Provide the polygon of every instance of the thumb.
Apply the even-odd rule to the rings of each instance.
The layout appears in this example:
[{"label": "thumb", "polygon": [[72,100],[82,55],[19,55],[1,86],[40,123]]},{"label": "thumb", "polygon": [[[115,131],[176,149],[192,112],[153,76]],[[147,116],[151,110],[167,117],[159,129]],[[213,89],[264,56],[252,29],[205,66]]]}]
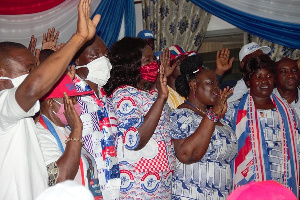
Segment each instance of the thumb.
[{"label": "thumb", "polygon": [[92,21],[92,22],[95,28],[97,26],[101,18],[101,15],[97,14],[98,15],[95,15]]}]

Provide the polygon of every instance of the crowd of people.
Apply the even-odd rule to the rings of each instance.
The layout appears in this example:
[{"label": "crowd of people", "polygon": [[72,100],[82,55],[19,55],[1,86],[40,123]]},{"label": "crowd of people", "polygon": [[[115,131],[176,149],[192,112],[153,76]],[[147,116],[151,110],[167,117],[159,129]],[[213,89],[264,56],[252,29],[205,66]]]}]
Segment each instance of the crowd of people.
[{"label": "crowd of people", "polygon": [[32,37],[28,48],[21,44],[13,42],[0,42],[0,141],[1,147],[0,160],[0,199],[65,199],[69,197],[73,199],[187,199],[224,200],[249,199],[262,194],[261,187],[265,187],[265,195],[274,196],[278,199],[299,199],[300,117],[299,95],[300,71],[296,61],[285,57],[275,62],[269,56],[270,48],[260,46],[253,42],[242,47],[239,56],[242,78],[234,85],[220,84],[224,73],[231,69],[233,61],[227,48],[217,52],[215,72],[205,67],[201,56],[194,52],[186,52],[177,44],[158,52],[154,52],[154,34],[147,30],[140,32],[136,38],[125,37],[114,43],[109,49],[101,38],[95,35],[96,26],[100,20],[99,14],[90,20],[90,8],[91,0],[81,0],[78,6],[78,17],[77,30],[68,42],[57,45],[59,34],[54,28],[45,33],[41,51],[35,48],[37,41]]}]

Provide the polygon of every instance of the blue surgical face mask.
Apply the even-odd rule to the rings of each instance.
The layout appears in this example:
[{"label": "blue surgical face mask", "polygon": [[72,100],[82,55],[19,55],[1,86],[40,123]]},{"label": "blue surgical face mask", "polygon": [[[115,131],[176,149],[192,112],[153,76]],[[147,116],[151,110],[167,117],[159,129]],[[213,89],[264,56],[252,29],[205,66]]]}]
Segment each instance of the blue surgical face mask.
[{"label": "blue surgical face mask", "polygon": [[0,77],[0,80],[11,80],[12,84],[13,84],[14,88],[18,87],[25,79],[28,75],[29,74],[25,74],[14,78],[2,77]]}]

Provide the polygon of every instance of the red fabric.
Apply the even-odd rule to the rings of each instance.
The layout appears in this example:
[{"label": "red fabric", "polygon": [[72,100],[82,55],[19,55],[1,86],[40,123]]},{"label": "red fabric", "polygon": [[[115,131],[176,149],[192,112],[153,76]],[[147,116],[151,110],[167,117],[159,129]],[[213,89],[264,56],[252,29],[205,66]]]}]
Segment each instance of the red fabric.
[{"label": "red fabric", "polygon": [[63,2],[66,0],[63,0],[16,0],[0,0],[1,7],[0,8],[0,15],[12,15],[29,14],[41,12],[52,8],[57,6]]}]

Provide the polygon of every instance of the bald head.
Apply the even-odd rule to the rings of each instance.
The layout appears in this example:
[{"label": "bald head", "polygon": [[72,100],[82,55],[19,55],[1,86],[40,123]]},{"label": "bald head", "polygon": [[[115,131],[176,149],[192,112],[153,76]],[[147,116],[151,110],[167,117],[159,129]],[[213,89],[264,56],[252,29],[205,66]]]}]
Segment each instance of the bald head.
[{"label": "bald head", "polygon": [[0,69],[2,69],[8,65],[9,64],[9,60],[11,57],[11,51],[13,51],[15,49],[27,49],[23,44],[12,42],[0,42]]}]

